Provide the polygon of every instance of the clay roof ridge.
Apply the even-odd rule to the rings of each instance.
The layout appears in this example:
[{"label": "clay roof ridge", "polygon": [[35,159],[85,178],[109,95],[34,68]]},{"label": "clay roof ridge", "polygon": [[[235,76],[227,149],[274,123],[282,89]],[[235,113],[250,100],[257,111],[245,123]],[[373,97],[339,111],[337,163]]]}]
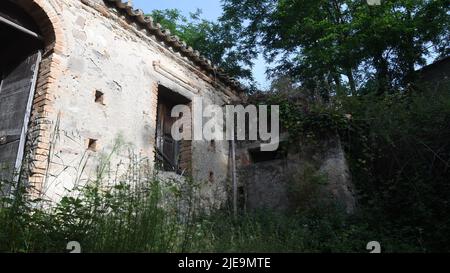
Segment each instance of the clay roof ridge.
[{"label": "clay roof ridge", "polygon": [[104,0],[114,5],[116,9],[127,14],[130,18],[145,28],[151,33],[155,34],[156,37],[168,46],[179,52],[193,62],[218,78],[227,85],[241,92],[246,89],[235,79],[227,75],[223,69],[214,64],[208,59],[201,55],[199,51],[194,49],[183,41],[177,36],[171,34],[170,30],[164,28],[150,16],[146,16],[142,10],[133,8],[131,1],[122,2],[122,0]]}]

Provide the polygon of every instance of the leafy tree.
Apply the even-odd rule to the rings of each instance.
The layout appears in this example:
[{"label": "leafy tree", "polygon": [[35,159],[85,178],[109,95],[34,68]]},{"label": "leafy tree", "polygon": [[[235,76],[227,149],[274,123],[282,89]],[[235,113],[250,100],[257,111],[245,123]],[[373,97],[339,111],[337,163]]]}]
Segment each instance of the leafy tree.
[{"label": "leafy tree", "polygon": [[448,251],[450,225],[450,186],[449,182],[450,168],[450,144],[448,140],[450,136],[450,99],[449,84],[438,89],[434,88],[426,89],[421,92],[403,94],[399,93],[380,96],[373,94],[362,96],[348,97],[343,100],[343,109],[352,116],[350,127],[340,133],[345,144],[353,181],[358,191],[359,205],[367,211],[366,219],[371,219],[373,227],[378,226],[389,231],[402,230],[402,237],[409,236],[425,251]]},{"label": "leafy tree", "polygon": [[324,97],[341,92],[358,93],[373,84],[379,93],[402,89],[414,80],[414,71],[417,65],[422,65],[433,52],[445,57],[449,50],[449,26],[450,18],[447,0],[400,0],[382,1],[381,6],[368,6],[366,1],[352,0],[223,0],[224,14],[221,19],[222,24],[230,26],[235,37],[239,37],[240,48],[246,51],[245,57],[253,58],[261,47],[268,62],[277,64],[276,68],[269,71],[273,78],[289,76],[295,81],[313,91],[319,89]]},{"label": "leafy tree", "polygon": [[236,50],[236,43],[237,39],[231,32],[229,26],[225,26],[220,23],[206,20],[201,18],[202,12],[198,10],[187,17],[183,16],[178,9],[168,9],[164,10],[155,10],[150,14],[154,19],[164,27],[170,30],[172,34],[179,36],[183,40],[217,65],[226,71],[229,75],[252,83],[253,80],[251,70],[251,60],[244,57],[242,53]]}]

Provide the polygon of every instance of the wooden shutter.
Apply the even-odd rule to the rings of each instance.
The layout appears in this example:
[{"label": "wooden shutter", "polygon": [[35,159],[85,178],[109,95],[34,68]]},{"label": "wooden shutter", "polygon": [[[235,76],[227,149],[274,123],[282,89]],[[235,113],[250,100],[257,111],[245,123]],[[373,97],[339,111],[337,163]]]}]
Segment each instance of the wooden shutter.
[{"label": "wooden shutter", "polygon": [[157,148],[162,157],[164,161],[170,165],[167,169],[176,171],[178,168],[178,160],[179,146],[179,142],[174,140],[171,134],[171,130],[174,122],[178,119],[171,117],[171,107],[163,103],[158,104],[157,139]]},{"label": "wooden shutter", "polygon": [[[3,72],[0,88],[0,179],[6,180],[15,183],[18,179],[17,171],[20,171],[24,153],[25,141],[34,93],[41,54],[39,51],[27,57],[23,58],[23,60],[13,67]],[[9,187],[1,189],[5,192],[9,193]]]}]

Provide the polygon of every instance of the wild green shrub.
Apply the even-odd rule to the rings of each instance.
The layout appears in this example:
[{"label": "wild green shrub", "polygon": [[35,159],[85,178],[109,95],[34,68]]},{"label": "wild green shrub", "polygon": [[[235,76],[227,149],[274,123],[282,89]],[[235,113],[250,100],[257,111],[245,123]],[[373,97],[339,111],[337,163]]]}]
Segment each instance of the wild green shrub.
[{"label": "wild green shrub", "polygon": [[450,119],[450,94],[448,87],[441,90],[418,91],[413,89],[411,93],[402,93],[380,96],[371,94],[343,99],[343,109],[353,116],[348,130],[341,130],[341,135],[345,141],[353,178],[358,194],[360,207],[366,211],[366,219],[379,230],[388,230],[417,246],[423,251],[448,251],[450,226]]},{"label": "wild green shrub", "polygon": [[145,185],[137,187],[122,182],[107,188],[101,187],[96,183],[91,183],[70,193],[54,206],[42,206],[42,200],[31,200],[25,193],[25,188],[13,198],[4,198],[0,212],[0,252],[65,252],[68,241],[77,241],[81,244],[82,252],[365,252],[365,245],[368,241],[379,240],[388,247],[386,251],[397,251],[400,244],[407,245],[406,249],[413,249],[408,244],[380,233],[374,233],[370,226],[363,220],[356,221],[334,206],[315,206],[311,204],[310,209],[287,214],[266,210],[242,213],[236,219],[229,210],[211,210],[207,214],[195,208],[196,198],[192,191],[174,194],[183,199],[171,199],[169,207],[165,200],[167,194],[173,197],[173,186],[168,187],[156,177],[151,177]]}]

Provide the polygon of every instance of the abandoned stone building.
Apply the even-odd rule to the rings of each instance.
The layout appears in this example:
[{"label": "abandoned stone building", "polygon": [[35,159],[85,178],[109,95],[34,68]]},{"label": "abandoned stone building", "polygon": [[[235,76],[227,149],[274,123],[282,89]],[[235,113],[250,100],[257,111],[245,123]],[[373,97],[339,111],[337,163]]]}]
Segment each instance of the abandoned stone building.
[{"label": "abandoned stone building", "polygon": [[228,177],[228,141],[214,143],[213,150],[210,143],[191,142],[175,143],[170,139],[170,107],[176,104],[188,104],[196,96],[202,97],[204,103],[226,104],[240,100],[241,89],[238,84],[225,75],[197,52],[173,36],[139,11],[120,1],[76,0],[46,0],[36,1],[24,0],[20,1],[2,1],[0,6],[2,45],[2,82],[0,94],[0,133],[1,137],[0,160],[9,167],[27,169],[28,180],[40,194],[45,194],[50,197],[62,194],[80,173],[80,166],[85,166],[84,175],[93,174],[96,154],[110,152],[118,137],[131,144],[139,157],[154,162],[156,144],[161,155],[173,168],[188,171],[199,181],[214,181],[213,185],[222,185]]},{"label": "abandoned stone building", "polygon": [[[213,203],[221,204],[227,200],[227,189],[233,177],[231,165],[231,144],[227,141],[174,141],[170,134],[170,128],[174,120],[170,116],[170,109],[177,104],[191,105],[193,98],[202,98],[204,104],[226,105],[242,101],[245,97],[241,86],[191,47],[180,40],[127,2],[119,0],[3,0],[0,4],[1,69],[0,102],[0,159],[2,179],[20,180],[11,170],[22,170],[19,175],[32,186],[35,195],[54,200],[74,186],[75,181],[86,181],[95,174],[99,158],[112,152],[118,140],[126,144],[140,160],[148,162],[153,167],[159,162],[163,170],[183,175],[188,173],[195,180],[201,182]],[[129,159],[129,153],[120,152],[110,160],[116,163]],[[238,164],[249,165],[246,160],[237,158]],[[259,198],[266,199],[266,195],[256,194],[251,200]],[[344,165],[337,170],[339,174],[347,172]],[[240,151],[237,155],[244,158],[248,151]],[[338,160],[342,166],[343,155],[338,152]],[[266,180],[254,193],[263,190]],[[283,199],[282,193],[275,198]],[[259,203],[253,200],[254,207]]]},{"label": "abandoned stone building", "polygon": [[432,90],[448,88],[450,81],[450,56],[447,56],[417,70],[418,78],[418,85],[424,85],[432,89]]}]

